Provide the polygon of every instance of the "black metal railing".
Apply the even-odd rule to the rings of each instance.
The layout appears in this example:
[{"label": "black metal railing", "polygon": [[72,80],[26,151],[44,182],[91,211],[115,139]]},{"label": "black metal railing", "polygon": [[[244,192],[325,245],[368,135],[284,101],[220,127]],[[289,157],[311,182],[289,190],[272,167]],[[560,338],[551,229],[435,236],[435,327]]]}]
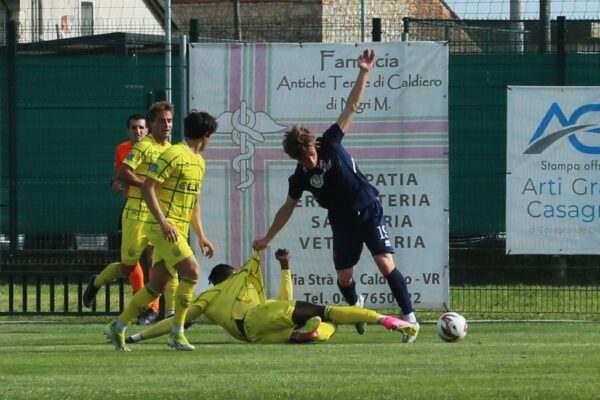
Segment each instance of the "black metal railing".
[{"label": "black metal railing", "polygon": [[84,308],[82,301],[82,295],[89,278],[90,274],[86,272],[43,272],[35,271],[33,272],[0,272],[0,316],[35,315],[89,316],[98,315],[118,315],[123,311],[126,299],[125,290],[125,285],[123,281],[107,286],[98,293],[96,302],[91,309]]}]

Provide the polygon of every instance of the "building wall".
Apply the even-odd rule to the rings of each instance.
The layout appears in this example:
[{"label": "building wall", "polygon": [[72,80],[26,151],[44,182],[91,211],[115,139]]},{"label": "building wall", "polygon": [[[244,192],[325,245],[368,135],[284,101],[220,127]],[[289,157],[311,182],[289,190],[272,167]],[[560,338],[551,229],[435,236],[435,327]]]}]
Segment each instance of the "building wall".
[{"label": "building wall", "polygon": [[[452,13],[441,0],[417,1],[413,0],[330,0],[242,0],[240,4],[240,16],[242,31],[242,40],[253,41],[292,42],[360,42],[364,36],[366,42],[372,39],[372,18],[380,18],[382,25],[382,41],[399,41],[403,30],[402,18],[407,16],[423,18],[425,14],[430,18],[452,18]],[[190,19],[198,19],[200,28],[200,36],[224,39],[234,39],[234,2],[230,0],[173,0],[173,12],[188,26]],[[364,4],[364,21],[361,17],[362,4]]]},{"label": "building wall", "polygon": [[445,2],[441,1],[435,1],[408,1],[410,17],[414,18],[431,19],[456,19],[456,17],[452,11],[446,6]]},{"label": "building wall", "polygon": [[[322,33],[322,11],[321,0],[245,0],[240,2],[240,23],[242,40],[257,42],[316,42],[321,41]],[[205,37],[232,40],[236,39],[234,27],[234,2],[230,0],[223,1],[215,0],[173,0],[173,13],[188,26],[190,19],[197,19],[199,23],[199,33],[201,37]]]},{"label": "building wall", "polygon": [[[19,41],[23,43],[52,40],[82,36],[82,19],[81,6],[82,0],[20,0],[18,13],[19,29]],[[114,0],[109,2],[105,0],[85,0],[93,4],[93,34],[101,34],[115,32],[122,32],[164,35],[162,24],[151,12],[143,0]],[[38,4],[41,4],[41,17],[39,8]]]},{"label": "building wall", "polygon": [[364,0],[364,18],[363,14],[363,7],[360,0],[323,0],[323,14],[324,20],[336,20],[335,24],[325,24],[323,42],[361,42],[364,36],[365,41],[371,41],[372,35],[372,18],[381,18],[381,41],[400,41],[402,30],[402,18],[408,15],[409,5],[404,1],[386,1]]}]

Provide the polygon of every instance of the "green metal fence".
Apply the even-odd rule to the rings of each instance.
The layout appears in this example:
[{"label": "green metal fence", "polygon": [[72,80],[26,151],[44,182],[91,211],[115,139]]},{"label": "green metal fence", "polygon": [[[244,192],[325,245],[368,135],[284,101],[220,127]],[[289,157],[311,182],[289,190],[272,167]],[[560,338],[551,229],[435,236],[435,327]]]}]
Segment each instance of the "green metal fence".
[{"label": "green metal fence", "polygon": [[[159,99],[164,88],[164,56],[156,38],[129,34],[109,34],[67,42],[10,44],[0,47],[0,92],[0,286],[0,313],[18,313],[6,305],[7,293],[22,293],[24,274],[37,282],[44,282],[50,269],[76,277],[90,273],[117,258],[115,231],[121,200],[108,189],[114,148],[124,137],[124,121],[129,114],[143,112],[150,101]],[[506,161],[506,85],[600,85],[600,46],[584,34],[594,21],[554,21],[551,28],[553,39],[548,51],[540,37],[540,27],[534,22],[525,22],[523,34],[507,21],[455,21],[399,19],[397,23],[411,40],[450,40],[449,90],[451,279],[453,307],[458,310],[493,313],[516,312],[598,313],[600,260],[598,256],[553,256],[517,257],[504,255],[505,208],[504,201]],[[507,292],[514,297],[558,298],[556,291],[567,295],[568,301],[548,302],[542,310],[538,301],[521,302],[514,306],[504,301]],[[174,89],[179,87],[178,48],[173,55]],[[281,27],[256,26],[257,31],[277,30]],[[30,294],[44,289],[27,289],[26,297],[31,305]],[[178,111],[180,95],[175,90],[173,98]],[[39,313],[38,307],[29,307],[23,313]],[[580,291],[582,297],[569,294]],[[83,311],[76,305],[73,312]]]}]

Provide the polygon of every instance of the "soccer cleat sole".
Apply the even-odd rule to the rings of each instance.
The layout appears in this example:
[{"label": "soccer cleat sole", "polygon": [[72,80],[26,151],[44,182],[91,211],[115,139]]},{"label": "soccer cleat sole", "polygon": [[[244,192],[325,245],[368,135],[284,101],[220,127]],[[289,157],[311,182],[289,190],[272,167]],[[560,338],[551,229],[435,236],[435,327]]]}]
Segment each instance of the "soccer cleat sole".
[{"label": "soccer cleat sole", "polygon": [[416,341],[419,331],[420,327],[418,323],[416,323],[411,333],[400,331],[403,332],[402,343],[409,344],[413,343]]}]

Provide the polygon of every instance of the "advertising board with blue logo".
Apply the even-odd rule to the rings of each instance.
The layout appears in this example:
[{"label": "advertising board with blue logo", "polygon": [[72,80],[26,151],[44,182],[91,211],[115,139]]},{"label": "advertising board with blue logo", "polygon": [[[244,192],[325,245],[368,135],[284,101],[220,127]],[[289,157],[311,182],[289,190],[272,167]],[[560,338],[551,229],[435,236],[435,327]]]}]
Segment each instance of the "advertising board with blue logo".
[{"label": "advertising board with blue logo", "polygon": [[507,94],[507,169],[506,192],[506,250],[508,254],[600,254],[600,87],[535,87],[509,86]]}]

